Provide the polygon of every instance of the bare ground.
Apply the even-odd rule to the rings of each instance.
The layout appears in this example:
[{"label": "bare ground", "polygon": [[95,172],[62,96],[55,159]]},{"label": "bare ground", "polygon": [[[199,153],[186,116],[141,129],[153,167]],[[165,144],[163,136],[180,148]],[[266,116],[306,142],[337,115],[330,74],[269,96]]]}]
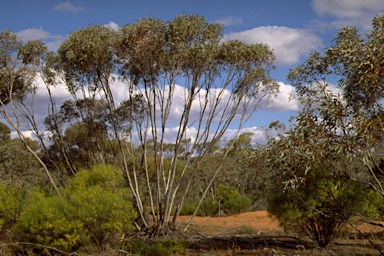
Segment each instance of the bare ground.
[{"label": "bare ground", "polygon": [[[352,230],[344,238],[336,240],[325,249],[318,247],[304,236],[300,237],[290,234],[286,234],[279,225],[278,221],[270,217],[266,211],[255,211],[232,216],[202,217],[197,217],[193,218],[191,225],[187,234],[184,238],[188,245],[188,249],[185,254],[190,256],[199,255],[221,255],[225,256],[230,255],[381,255],[379,251],[366,239]],[[383,229],[373,228],[368,225],[364,225],[359,227],[379,246],[384,249],[383,236],[379,231],[383,231]],[[180,229],[184,228],[190,219],[190,216],[180,216],[178,220],[178,225]]]}]

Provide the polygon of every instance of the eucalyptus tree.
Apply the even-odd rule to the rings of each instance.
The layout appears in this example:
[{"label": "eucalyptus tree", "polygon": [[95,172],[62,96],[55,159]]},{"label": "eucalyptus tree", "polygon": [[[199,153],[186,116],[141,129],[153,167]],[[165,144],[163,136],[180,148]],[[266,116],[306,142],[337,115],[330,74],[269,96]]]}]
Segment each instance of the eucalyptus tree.
[{"label": "eucalyptus tree", "polygon": [[36,81],[37,73],[42,70],[43,64],[47,53],[47,49],[41,41],[32,41],[24,43],[13,33],[8,30],[0,32],[0,113],[5,121],[12,129],[16,131],[19,138],[30,153],[31,153],[44,169],[47,176],[54,189],[59,193],[54,180],[49,170],[38,154],[38,152],[31,147],[28,138],[21,132],[26,128],[23,124],[23,119],[27,120],[27,124],[31,127],[36,127],[33,110],[33,107],[27,106],[25,102],[26,97],[33,97],[37,89]]},{"label": "eucalyptus tree", "polygon": [[24,143],[27,143],[28,147],[37,153],[40,148],[39,142],[26,137],[24,142],[18,138],[14,138],[1,141],[0,146],[0,166],[1,184],[10,187],[20,189],[25,191],[33,187],[39,186],[43,188],[49,188],[49,183],[45,174],[41,170],[41,165],[31,153],[25,147]]},{"label": "eucalyptus tree", "polygon": [[[105,102],[110,116],[109,123],[109,138],[118,141],[120,150],[119,156],[142,223],[136,227],[147,231],[151,235],[162,235],[172,231],[186,196],[190,191],[195,172],[212,145],[216,145],[230,125],[235,126],[239,130],[261,104],[266,104],[278,90],[278,86],[268,74],[273,68],[274,55],[267,45],[261,44],[248,45],[238,41],[223,42],[222,27],[217,24],[209,24],[204,17],[183,15],[171,21],[163,21],[152,18],[141,19],[136,23],[123,26],[117,32],[104,26],[91,26],[71,33],[58,50],[59,58],[58,72],[62,72],[68,89],[75,98],[97,98]],[[202,197],[207,193],[210,184],[220,172],[222,166],[217,166]],[[165,136],[168,129],[176,126],[175,136],[171,140]],[[151,225],[146,215],[147,210],[152,212],[153,220]],[[119,105],[114,89],[119,91],[119,101],[124,95],[124,99]],[[155,179],[150,178],[154,160]]]},{"label": "eucalyptus tree", "polygon": [[311,160],[304,165],[307,173],[311,169],[308,164],[313,160],[320,159],[327,154],[346,156],[351,160],[358,159],[365,165],[366,171],[353,172],[344,169],[343,173],[354,180],[364,183],[384,195],[383,183],[384,179],[384,170],[380,164],[383,130],[383,109],[382,105],[384,82],[383,78],[384,64],[384,16],[376,16],[372,22],[372,29],[365,39],[354,27],[348,27],[341,29],[334,41],[334,45],[328,48],[323,55],[316,53],[312,54],[305,63],[291,70],[287,77],[295,87],[304,108],[298,119],[297,130],[301,137],[294,141],[302,147],[301,153],[307,153],[306,157]]},{"label": "eucalyptus tree", "polygon": [[[50,139],[55,143],[49,147],[48,152],[51,158],[58,154],[62,158],[63,152],[66,152],[68,159],[76,169],[79,167],[89,168],[93,165],[100,163],[105,163],[107,156],[109,150],[105,149],[108,147],[108,123],[109,113],[106,109],[105,102],[99,100],[88,98],[85,99],[71,100],[64,101],[59,111],[46,117],[44,122],[47,128],[50,132]],[[69,173],[70,176],[75,173]],[[60,148],[64,147],[65,151]]]},{"label": "eucalyptus tree", "polygon": [[[293,188],[297,191],[305,191],[307,184],[316,182],[317,171],[321,170],[326,176],[329,181],[335,182],[335,190],[329,195],[342,195],[346,177],[353,181],[357,181],[362,189],[369,188],[383,196],[384,170],[381,163],[383,144],[383,110],[382,106],[383,90],[383,64],[384,16],[378,16],[373,19],[373,27],[370,33],[366,37],[360,36],[354,27],[347,27],[340,30],[332,45],[322,54],[316,52],[309,57],[306,62],[290,71],[288,77],[296,89],[298,99],[302,105],[302,109],[294,121],[292,130],[280,135],[278,139],[271,140],[268,146],[269,153],[268,164],[284,184],[284,193]],[[330,220],[345,221],[350,223],[346,217],[339,214],[335,216],[318,206],[307,204],[306,210],[314,211]],[[338,200],[335,209],[344,208],[343,203],[349,203],[349,199]],[[359,203],[367,199],[361,198]],[[300,200],[299,197],[292,200]]]},{"label": "eucalyptus tree", "polygon": [[11,138],[10,134],[11,136],[11,131],[8,126],[3,123],[0,122],[0,141],[4,142],[5,141],[9,140]]}]

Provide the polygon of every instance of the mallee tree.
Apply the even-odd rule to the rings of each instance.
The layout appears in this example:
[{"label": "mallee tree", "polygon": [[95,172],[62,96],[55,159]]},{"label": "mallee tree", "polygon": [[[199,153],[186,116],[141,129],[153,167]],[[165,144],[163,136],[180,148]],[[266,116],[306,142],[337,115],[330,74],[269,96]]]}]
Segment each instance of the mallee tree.
[{"label": "mallee tree", "polygon": [[[204,17],[182,15],[169,22],[151,18],[142,19],[133,24],[126,25],[116,31],[104,26],[91,26],[77,30],[68,36],[59,48],[57,54],[45,53],[44,69],[40,69],[48,90],[55,86],[65,86],[72,96],[71,103],[76,108],[68,109],[63,106],[57,111],[50,93],[52,106],[46,124],[51,133],[56,151],[63,161],[59,168],[68,168],[67,174],[76,175],[77,167],[70,153],[69,133],[65,134],[67,127],[83,127],[89,132],[96,127],[86,127],[97,124],[105,131],[95,131],[91,141],[76,146],[101,152],[98,156],[92,152],[87,157],[87,162],[113,164],[122,169],[140,220],[135,226],[150,236],[164,235],[174,230],[176,221],[188,193],[194,189],[191,185],[203,160],[222,137],[230,126],[240,130],[256,109],[265,104],[278,92],[278,86],[268,74],[273,70],[274,56],[272,50],[265,44],[247,44],[234,40],[224,42],[221,25],[209,23]],[[222,168],[219,164],[210,178],[207,188],[203,191],[202,200]],[[177,127],[173,141],[167,141],[166,132],[170,127]],[[125,93],[117,98],[113,90]],[[100,151],[109,148],[108,156]],[[102,111],[93,111],[103,105]],[[147,219],[150,211],[153,219]]]}]

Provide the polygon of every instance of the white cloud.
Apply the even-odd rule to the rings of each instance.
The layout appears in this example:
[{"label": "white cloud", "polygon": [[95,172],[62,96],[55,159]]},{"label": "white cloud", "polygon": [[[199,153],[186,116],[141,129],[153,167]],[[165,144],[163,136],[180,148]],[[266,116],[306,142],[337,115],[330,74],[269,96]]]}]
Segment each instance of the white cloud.
[{"label": "white cloud", "polygon": [[84,8],[80,6],[76,6],[71,3],[70,1],[68,1],[60,3],[53,7],[53,10],[58,11],[66,11],[70,12],[75,13],[82,11]]},{"label": "white cloud", "polygon": [[48,38],[52,36],[46,31],[41,28],[29,28],[16,33],[23,41],[40,40],[40,39],[43,40]]},{"label": "white cloud", "polygon": [[248,128],[244,128],[239,131],[236,129],[228,129],[225,133],[222,138],[223,141],[229,142],[230,140],[243,133],[252,133],[251,145],[255,147],[258,145],[262,145],[266,143],[266,138],[265,129],[260,128],[256,127],[246,127]]},{"label": "white cloud", "polygon": [[65,39],[55,39],[57,40],[47,41],[45,42],[46,46],[47,46],[48,50],[53,51],[57,51],[60,46],[64,40]]},{"label": "white cloud", "polygon": [[[177,126],[173,127],[171,127],[165,128],[164,135],[165,143],[175,143],[175,138],[180,128]],[[186,131],[186,138],[191,138],[191,142],[193,143],[194,142],[194,138],[196,138],[197,130],[195,127],[188,127]]]},{"label": "white cloud", "polygon": [[242,17],[239,17],[229,16],[221,19],[215,20],[214,23],[218,23],[223,25],[224,26],[230,26],[243,24],[243,20]]},{"label": "white cloud", "polygon": [[[36,84],[37,88],[36,93],[33,97],[31,96],[27,97],[25,103],[34,114],[37,124],[40,124],[40,128],[43,129],[44,120],[48,114],[48,110],[50,110],[50,105],[49,101],[48,92],[44,83],[40,76],[37,76],[36,80]],[[59,108],[63,102],[71,97],[71,95],[63,84],[59,84],[54,87],[51,87],[51,93],[54,99],[57,108]]]},{"label": "white cloud", "polygon": [[[221,138],[221,142],[222,146],[227,143],[231,140],[243,133],[252,133],[251,140],[251,145],[255,147],[266,143],[265,129],[256,127],[247,127],[239,130],[237,129],[227,129]],[[175,137],[179,130],[178,126],[171,127],[165,128],[164,133],[164,143],[175,143]],[[186,138],[191,139],[191,143],[194,143],[196,136],[198,132],[195,127],[188,127],[186,131]],[[207,137],[210,139],[214,136],[214,132],[211,132],[210,136]],[[151,133],[149,130],[149,135],[151,138]]]},{"label": "white cloud", "polygon": [[317,50],[323,46],[321,39],[316,35],[308,30],[302,29],[294,29],[286,27],[270,26],[263,27],[258,27],[253,29],[240,32],[226,34],[224,37],[225,40],[237,39],[246,43],[263,43],[269,45],[274,51],[276,58],[276,64],[288,65],[298,63],[301,56],[306,56],[312,51]]},{"label": "white cloud", "polygon": [[29,28],[15,33],[24,41],[41,40],[43,40],[50,51],[56,51],[64,40],[64,37],[60,35],[53,35],[41,28]]},{"label": "white cloud", "polygon": [[[29,95],[27,97],[23,103],[33,116],[36,123],[41,132],[45,129],[44,121],[47,116],[51,106],[49,101],[48,92],[46,87],[43,81],[40,76],[37,76],[35,84],[37,88],[36,87],[36,92],[33,96]],[[63,84],[58,84],[54,87],[51,87],[51,93],[54,99],[55,104],[58,112],[63,102],[71,98],[70,94]],[[30,126],[24,117],[20,116],[20,127],[24,136],[28,137],[32,137],[33,133],[29,130]],[[16,122],[16,120],[13,116],[11,106],[6,106],[7,111],[10,115],[13,122]],[[6,122],[0,114],[0,122],[6,123]],[[12,135],[14,137],[18,135],[14,132]]]},{"label": "white cloud", "polygon": [[[36,83],[38,89],[33,98],[29,97],[27,98],[25,103],[34,113],[35,120],[42,132],[45,129],[44,120],[48,114],[50,107],[47,89],[46,88],[41,78],[37,78]],[[172,143],[175,138],[185,102],[185,88],[179,85],[175,85],[175,91],[165,133],[166,143]],[[292,91],[292,86],[281,84],[281,92],[274,102],[270,106],[265,108],[266,111],[277,111],[281,110],[294,109],[294,103],[287,102],[287,94]],[[195,138],[197,133],[196,127],[198,118],[201,111],[199,97],[197,96],[193,103],[189,121],[190,121],[190,125],[188,126],[187,135],[188,138]],[[57,112],[64,101],[72,97],[64,85],[59,84],[55,87],[51,88],[51,92],[56,104]],[[115,103],[118,104],[122,101],[127,99],[128,91],[126,84],[117,79],[112,83],[111,88],[112,92],[115,98]],[[262,143],[264,138],[263,130],[255,127],[241,129],[241,132],[251,132],[255,134],[252,141],[256,146],[256,143]],[[232,139],[236,135],[237,129],[230,129],[225,134],[223,138]],[[222,105],[229,101],[227,99],[229,92],[224,92]],[[21,129],[28,132],[28,125],[25,123]],[[205,92],[203,89],[201,93],[202,99]],[[212,123],[212,131],[214,130],[215,122]],[[219,105],[218,110],[223,109]],[[167,91],[162,92],[167,94]],[[237,119],[233,122],[236,123]],[[235,123],[233,127],[237,125]]]},{"label": "white cloud", "polygon": [[312,6],[314,10],[320,17],[325,16],[330,16],[336,19],[328,22],[321,20],[314,20],[311,25],[316,29],[339,29],[348,26],[354,26],[365,32],[371,29],[371,22],[374,16],[378,15],[384,12],[384,0],[317,0],[312,0]]},{"label": "white cloud", "polygon": [[295,89],[293,86],[285,84],[282,82],[278,82],[280,89],[279,87],[279,92],[277,96],[276,97],[272,99],[271,103],[261,109],[265,110],[263,111],[275,111],[273,112],[282,111],[298,111],[300,107],[300,104],[294,96],[295,96]]},{"label": "white cloud", "polygon": [[365,1],[359,0],[312,0],[312,5],[315,11],[319,15],[324,15],[328,14],[338,18],[358,19],[362,18],[366,16],[371,16],[377,14],[380,10],[384,10],[384,1],[380,0],[363,0]]},{"label": "white cloud", "polygon": [[[21,131],[21,133],[24,137],[28,138],[32,138],[34,139],[35,137],[33,132],[29,130],[24,130],[26,131]],[[18,133],[15,131],[11,131],[11,138],[18,138]]]},{"label": "white cloud", "polygon": [[109,23],[104,26],[106,26],[111,28],[116,31],[119,29],[119,25],[116,23],[112,21],[109,22]]}]

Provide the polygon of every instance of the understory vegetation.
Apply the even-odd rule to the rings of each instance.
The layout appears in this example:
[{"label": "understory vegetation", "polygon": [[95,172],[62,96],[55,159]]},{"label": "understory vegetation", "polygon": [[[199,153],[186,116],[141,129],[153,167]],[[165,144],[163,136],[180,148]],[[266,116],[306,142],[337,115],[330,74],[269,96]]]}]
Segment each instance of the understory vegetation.
[{"label": "understory vegetation", "polygon": [[[265,44],[246,44],[237,40],[223,41],[223,28],[199,16],[182,15],[169,22],[147,17],[117,30],[97,25],[79,29],[70,34],[56,52],[49,52],[42,41],[22,42],[11,30],[0,33],[0,176],[0,255],[56,255],[87,254],[107,252],[113,255],[157,255],[184,254],[189,246],[186,237],[194,216],[227,216],[255,210],[267,210],[285,230],[285,239],[308,239],[321,248],[327,247],[337,238],[353,230],[364,237],[379,254],[384,254],[377,242],[358,228],[363,223],[381,228],[384,214],[383,100],[384,76],[384,15],[373,18],[371,34],[364,38],[352,27],[343,28],[324,54],[314,53],[301,65],[291,70],[287,77],[297,91],[295,97],[303,107],[288,125],[273,121],[265,131],[265,145],[255,145],[252,133],[241,132],[246,122],[259,107],[269,103],[278,93],[278,84],[270,76],[274,59],[273,51]],[[50,102],[47,117],[39,124],[29,100],[38,90],[45,90]],[[58,103],[51,91],[61,86],[71,97]],[[178,222],[179,215],[190,215],[190,221],[181,226]],[[234,127],[237,132],[229,141],[224,134]],[[23,134],[26,126],[34,133],[30,139]],[[11,131],[15,131],[19,137],[11,139]],[[42,82],[39,88],[35,83],[38,77]],[[243,233],[253,230],[243,226]],[[175,136],[169,140],[170,129]]]}]

